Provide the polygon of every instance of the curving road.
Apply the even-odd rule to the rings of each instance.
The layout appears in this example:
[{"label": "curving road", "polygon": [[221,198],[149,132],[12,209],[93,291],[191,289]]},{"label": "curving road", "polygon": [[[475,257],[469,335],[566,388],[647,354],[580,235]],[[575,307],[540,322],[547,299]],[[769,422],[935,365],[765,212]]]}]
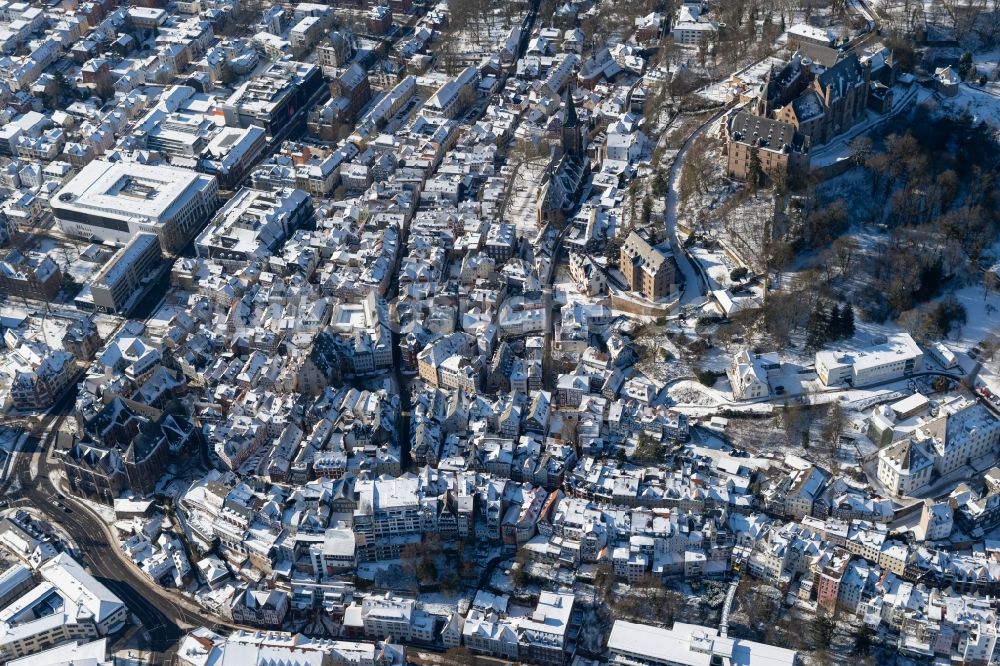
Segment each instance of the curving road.
[{"label": "curving road", "polygon": [[[186,628],[204,624],[207,613],[199,614],[183,609],[172,600],[167,592],[152,582],[133,565],[123,561],[123,557],[102,519],[71,495],[60,500],[48,474],[54,469],[46,454],[58,428],[53,428],[44,438],[32,437],[25,452],[19,459],[16,471],[19,488],[8,493],[13,504],[25,503],[45,513],[51,522],[58,524],[74,541],[79,551],[81,561],[97,579],[118,595],[142,624],[141,649],[149,652],[153,664],[169,663]],[[29,462],[36,455],[40,456],[37,476],[32,479]],[[54,504],[60,501],[68,508],[63,510]]]},{"label": "curving road", "polygon": [[704,294],[707,287],[696,270],[690,257],[679,241],[677,234],[677,214],[679,194],[679,180],[685,156],[695,139],[700,136],[726,113],[727,109],[722,109],[694,131],[685,141],[676,154],[668,172],[668,188],[665,202],[664,219],[665,227],[678,268],[684,276],[684,286],[680,301],[681,305],[694,302]]},{"label": "curving road", "polygon": [[[149,653],[150,662],[156,664],[171,663],[179,641],[187,629],[212,622],[233,628],[243,628],[218,619],[189,600],[163,588],[147,578],[135,565],[125,558],[105,521],[83,502],[53,485],[51,474],[58,473],[59,463],[51,457],[52,445],[63,421],[71,415],[75,405],[76,390],[69,390],[57,402],[43,419],[24,445],[0,489],[13,506],[26,504],[44,513],[49,521],[59,525],[77,546],[80,560],[98,580],[121,598],[142,625],[140,649]],[[60,508],[55,502],[60,502],[67,508]]]},{"label": "curving road", "polygon": [[[692,260],[679,241],[676,230],[679,189],[679,179],[685,155],[695,139],[703,134],[710,126],[721,118],[730,109],[724,108],[695,130],[685,141],[675,156],[670,168],[668,178],[668,189],[665,203],[664,222],[678,268],[684,276],[684,287],[680,300],[681,305],[692,303],[705,294],[707,286],[693,264]],[[860,52],[872,42],[880,38],[881,21],[877,12],[871,4],[865,0],[856,0],[861,7],[852,7],[872,23],[871,29],[850,42],[848,49]]]}]

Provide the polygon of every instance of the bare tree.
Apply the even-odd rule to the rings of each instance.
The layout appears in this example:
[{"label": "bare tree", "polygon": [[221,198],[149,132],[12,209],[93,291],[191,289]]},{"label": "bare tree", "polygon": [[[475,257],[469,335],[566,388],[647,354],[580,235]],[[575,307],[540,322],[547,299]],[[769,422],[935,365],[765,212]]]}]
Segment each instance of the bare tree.
[{"label": "bare tree", "polygon": [[849,236],[841,236],[835,240],[832,247],[837,258],[841,275],[844,276],[848,275],[856,257],[859,247],[857,240]]},{"label": "bare tree", "polygon": [[954,31],[957,38],[961,40],[971,33],[977,22],[977,18],[987,10],[987,0],[940,0],[939,4],[945,17]]}]

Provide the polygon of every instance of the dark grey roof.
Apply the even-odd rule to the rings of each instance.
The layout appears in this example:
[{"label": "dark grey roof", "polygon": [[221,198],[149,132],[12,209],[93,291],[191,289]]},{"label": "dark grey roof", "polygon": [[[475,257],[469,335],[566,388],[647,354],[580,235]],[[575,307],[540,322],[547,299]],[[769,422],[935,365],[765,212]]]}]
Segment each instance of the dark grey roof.
[{"label": "dark grey roof", "polygon": [[781,150],[784,145],[789,145],[797,148],[801,146],[801,135],[798,135],[794,126],[788,123],[744,112],[740,112],[731,120],[730,133],[734,141],[749,144],[755,144],[771,150]]},{"label": "dark grey roof", "polygon": [[847,89],[864,80],[864,71],[855,53],[853,52],[819,75],[817,79],[823,91],[831,84],[836,95],[841,96],[845,94]]}]

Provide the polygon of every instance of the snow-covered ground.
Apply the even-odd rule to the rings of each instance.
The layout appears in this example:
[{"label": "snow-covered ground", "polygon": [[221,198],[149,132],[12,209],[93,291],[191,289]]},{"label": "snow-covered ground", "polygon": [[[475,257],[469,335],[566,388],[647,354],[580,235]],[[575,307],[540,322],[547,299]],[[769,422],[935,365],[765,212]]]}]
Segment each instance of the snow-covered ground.
[{"label": "snow-covered ground", "polygon": [[714,82],[699,90],[697,94],[705,98],[716,102],[723,103],[737,96],[749,86],[762,81],[772,66],[779,67],[784,66],[784,61],[776,57],[769,57],[752,64],[721,81]]},{"label": "snow-covered ground", "polygon": [[974,124],[985,122],[995,128],[1000,129],[1000,92],[995,93],[964,83],[960,85],[958,94],[952,97],[935,96],[941,107],[949,113],[957,115],[967,111],[971,116]]},{"label": "snow-covered ground", "polygon": [[526,161],[520,164],[517,170],[511,192],[509,204],[503,213],[504,221],[515,225],[519,236],[535,237],[538,231],[536,206],[540,190],[541,181],[545,170],[546,160]]}]

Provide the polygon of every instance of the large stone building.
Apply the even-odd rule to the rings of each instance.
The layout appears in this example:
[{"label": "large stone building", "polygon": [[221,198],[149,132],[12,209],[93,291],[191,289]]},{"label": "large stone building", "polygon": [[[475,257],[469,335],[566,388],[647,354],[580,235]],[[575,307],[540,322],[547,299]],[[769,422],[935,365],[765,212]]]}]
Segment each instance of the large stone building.
[{"label": "large stone building", "polygon": [[864,119],[867,107],[870,79],[870,68],[860,62],[855,54],[851,53],[831,67],[820,72],[812,68],[813,73],[805,90],[797,97],[774,112],[775,118],[790,124],[816,144],[826,143]]},{"label": "large stone building", "polygon": [[25,253],[15,249],[0,263],[0,291],[12,296],[45,300],[52,300],[58,292],[62,282],[62,273],[58,266],[48,254],[30,251]]},{"label": "large stone building", "polygon": [[740,112],[731,118],[726,129],[724,147],[727,159],[727,172],[730,177],[746,180],[759,165],[759,176],[792,178],[808,172],[809,162],[810,139],[788,123],[744,112]]},{"label": "large stone building", "polygon": [[583,127],[577,113],[572,92],[568,87],[563,100],[565,112],[562,128],[561,141],[562,156],[557,159],[553,159],[544,178],[538,201],[538,226],[549,223],[561,226],[577,206],[580,194],[590,173],[590,161],[586,154]]},{"label": "large stone building", "polygon": [[911,435],[879,450],[877,472],[878,480],[895,496],[910,496],[936,479],[950,474],[972,461],[988,456],[995,456],[1000,440],[1000,421],[980,403],[961,397],[938,405],[936,414],[921,420]]},{"label": "large stone building", "polygon": [[668,296],[675,279],[675,269],[671,257],[656,249],[634,231],[629,234],[620,250],[620,268],[631,290],[639,292],[649,299],[656,300]]},{"label": "large stone building", "polygon": [[826,143],[864,119],[867,106],[871,80],[870,61],[861,62],[855,53],[848,53],[828,66],[797,53],[780,71],[772,68],[768,73],[756,98],[749,107],[754,115],[774,118],[792,125],[796,130],[807,136],[814,145]]},{"label": "large stone building", "polygon": [[841,54],[827,49],[832,55],[815,60],[798,53],[781,69],[771,68],[747,111],[736,114],[726,123],[724,148],[727,158],[727,173],[732,177],[743,179],[770,177],[780,176],[796,180],[808,172],[810,146],[827,143],[865,119],[872,81],[870,60],[862,63],[854,53]]},{"label": "large stone building", "polygon": [[63,467],[72,490],[110,504],[122,490],[128,489],[141,496],[152,493],[168,464],[191,446],[198,437],[197,429],[189,419],[183,416],[161,413],[154,420],[138,412],[138,406],[116,397],[85,425],[85,437],[71,444],[63,457]]}]

